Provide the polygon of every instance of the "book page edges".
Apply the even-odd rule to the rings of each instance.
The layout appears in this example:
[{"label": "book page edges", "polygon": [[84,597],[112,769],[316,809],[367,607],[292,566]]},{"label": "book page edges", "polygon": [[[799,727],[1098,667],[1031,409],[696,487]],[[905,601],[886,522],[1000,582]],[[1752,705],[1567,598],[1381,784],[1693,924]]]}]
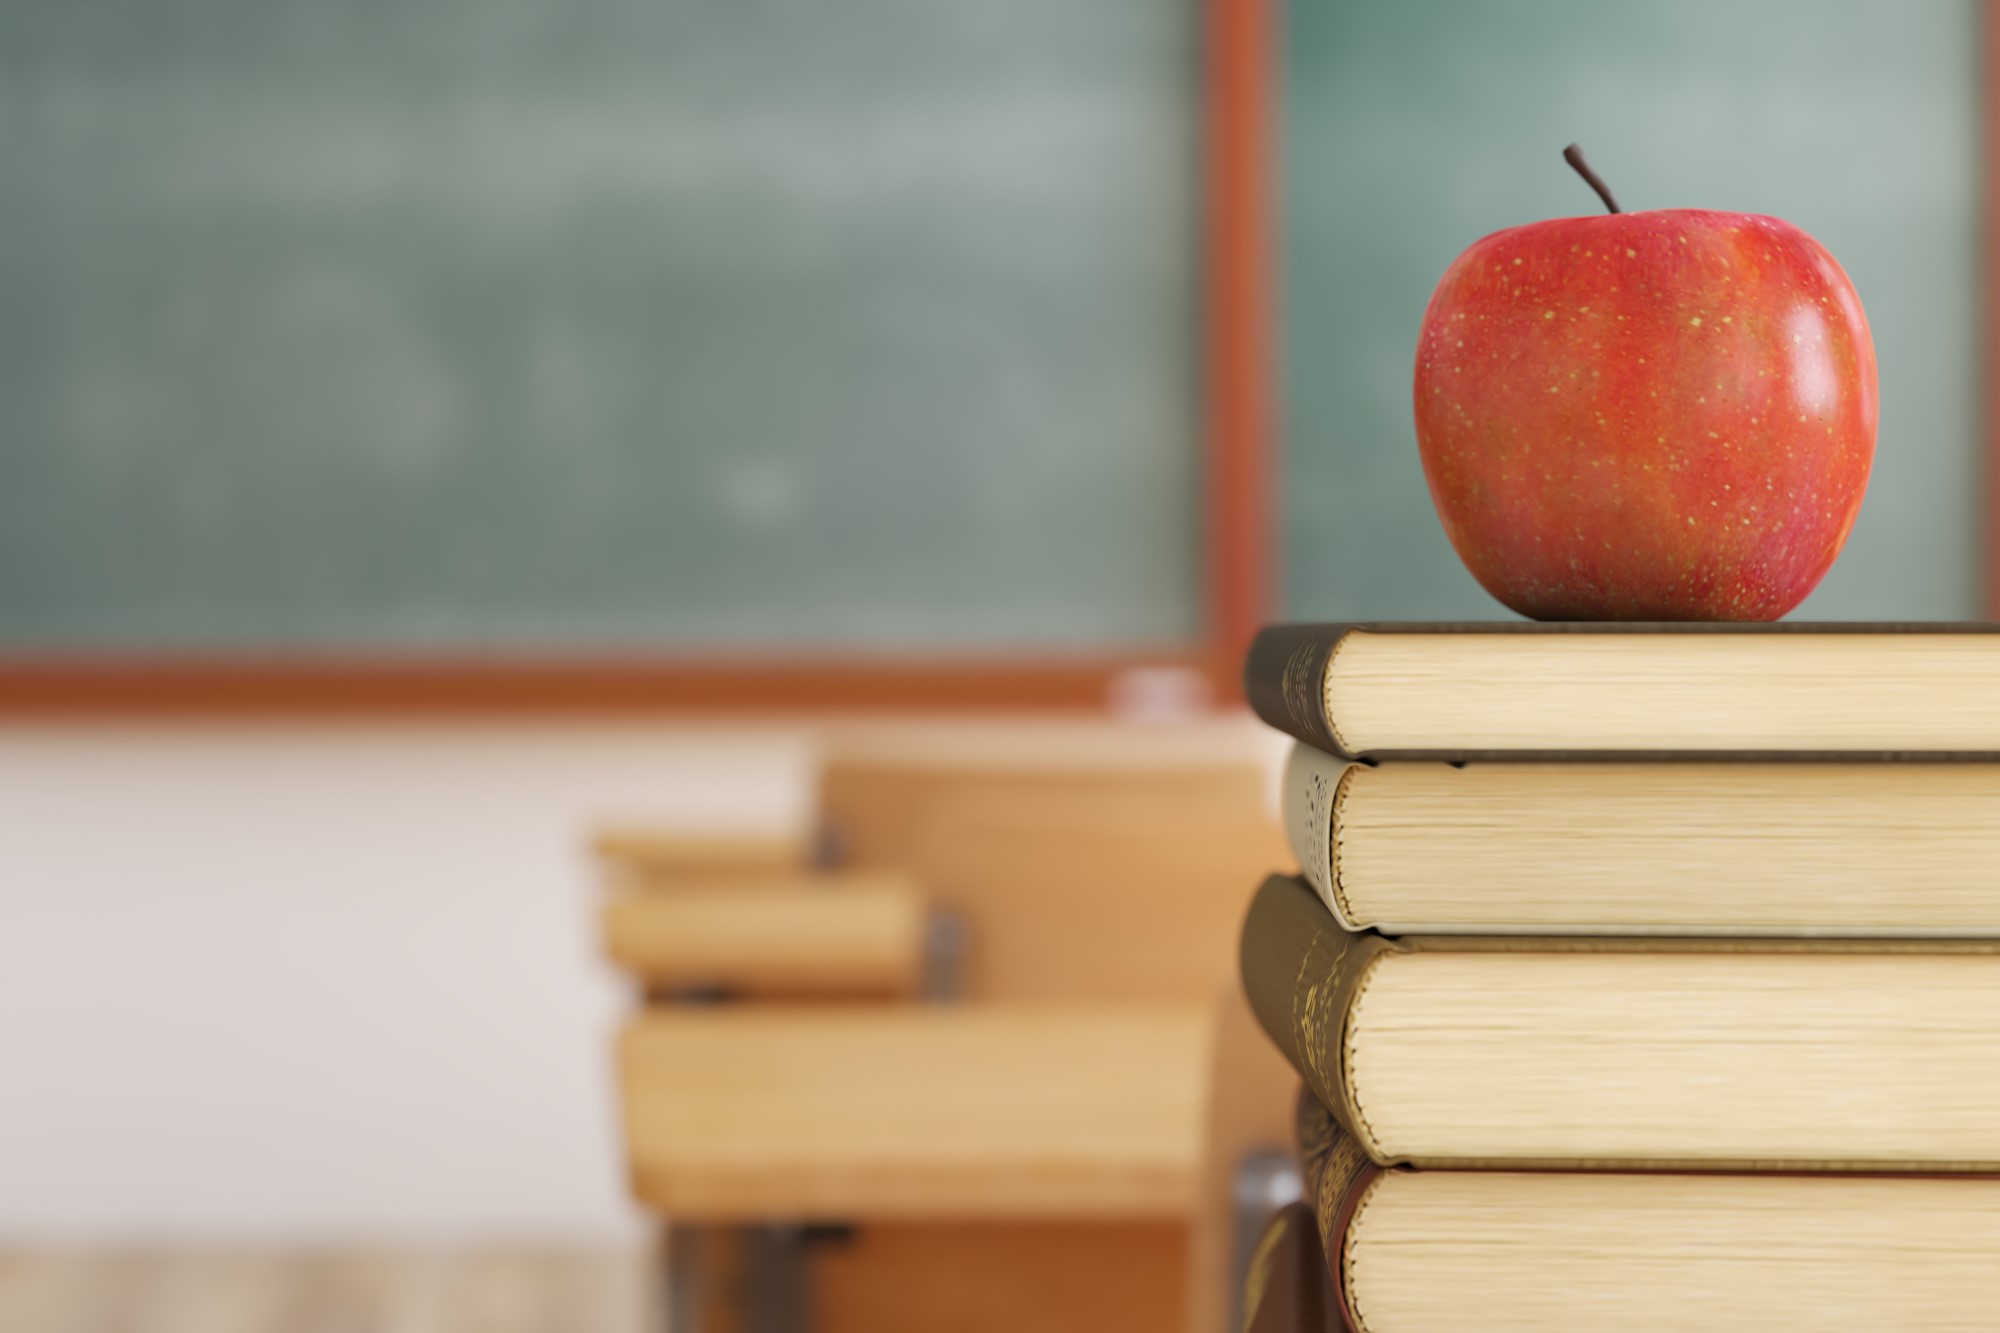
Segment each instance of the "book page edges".
[{"label": "book page edges", "polygon": [[1368,919],[1353,910],[1338,857],[1341,815],[1357,783],[1365,784],[1367,768],[1302,742],[1295,742],[1286,764],[1283,781],[1283,819],[1288,842],[1300,863],[1303,875],[1342,930],[1357,933],[1371,929],[1388,936],[1438,936],[1701,938],[1975,940],[1991,937],[1991,929],[1901,925],[1890,923],[1827,927],[1808,922],[1718,926],[1666,921],[1645,924],[1577,922],[1554,925],[1538,923],[1402,921]]},{"label": "book page edges", "polygon": [[[1915,748],[1895,749],[1831,740],[1825,748],[1788,746],[1776,749],[1723,743],[1691,746],[1490,745],[1363,745],[1342,734],[1338,661],[1343,649],[1370,640],[1491,637],[1624,638],[1755,637],[1812,638],[1850,636],[1869,640],[1892,636],[1962,639],[2000,634],[2000,624],[1963,622],[1781,622],[1776,623],[1495,621],[1491,622],[1378,622],[1280,623],[1263,628],[1246,662],[1245,689],[1256,711],[1275,727],[1343,758],[1371,761],[1486,762],[1674,762],[1702,761],[1785,762],[2000,762],[2000,750]],[[1318,698],[1309,710],[1302,705],[1307,673],[1315,678]]]}]

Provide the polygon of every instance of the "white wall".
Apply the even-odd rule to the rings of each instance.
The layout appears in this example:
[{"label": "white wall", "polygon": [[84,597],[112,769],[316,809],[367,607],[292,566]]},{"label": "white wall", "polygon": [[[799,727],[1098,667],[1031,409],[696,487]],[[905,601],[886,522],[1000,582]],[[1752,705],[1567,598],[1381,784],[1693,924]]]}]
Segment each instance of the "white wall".
[{"label": "white wall", "polygon": [[632,1229],[617,1153],[608,1042],[624,993],[595,955],[583,831],[601,817],[638,814],[697,826],[779,824],[805,817],[812,753],[804,733],[598,723],[368,726],[11,726],[0,730],[0,1239],[616,1236]]},{"label": "white wall", "polygon": [[[597,958],[585,832],[600,819],[636,818],[697,828],[802,826],[810,806],[818,737],[806,728],[609,723],[0,725],[0,1241],[568,1239],[629,1236],[639,1223],[624,1199],[608,1044],[626,993]],[[1209,728],[1152,728],[1115,738],[1122,750],[1251,745],[1275,765],[1283,743],[1240,719]],[[1007,750],[1039,752],[1054,735],[1013,722],[982,729]]]}]

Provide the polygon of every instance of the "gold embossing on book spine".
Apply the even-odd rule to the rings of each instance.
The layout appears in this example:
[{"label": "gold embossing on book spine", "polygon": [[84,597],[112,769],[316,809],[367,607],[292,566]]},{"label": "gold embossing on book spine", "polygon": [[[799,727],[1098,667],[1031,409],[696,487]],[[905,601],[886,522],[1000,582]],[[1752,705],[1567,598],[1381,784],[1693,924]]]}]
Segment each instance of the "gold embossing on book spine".
[{"label": "gold embossing on book spine", "polygon": [[1282,670],[1280,688],[1284,704],[1298,735],[1331,742],[1337,747],[1339,739],[1326,708],[1326,683],[1333,656],[1323,643],[1308,639],[1297,646],[1286,659]]},{"label": "gold embossing on book spine", "polygon": [[1334,1301],[1351,1329],[1359,1326],[1347,1296],[1348,1244],[1346,1237],[1371,1185],[1384,1170],[1375,1164],[1352,1135],[1344,1131],[1333,1114],[1307,1089],[1301,1090],[1295,1113],[1295,1127],[1306,1199],[1314,1214],[1334,1287]]},{"label": "gold embossing on book spine", "polygon": [[1278,1248],[1285,1235],[1285,1216],[1281,1213],[1268,1222],[1250,1258],[1245,1277],[1242,1304],[1242,1328],[1246,1330],[1254,1323],[1267,1291]]}]

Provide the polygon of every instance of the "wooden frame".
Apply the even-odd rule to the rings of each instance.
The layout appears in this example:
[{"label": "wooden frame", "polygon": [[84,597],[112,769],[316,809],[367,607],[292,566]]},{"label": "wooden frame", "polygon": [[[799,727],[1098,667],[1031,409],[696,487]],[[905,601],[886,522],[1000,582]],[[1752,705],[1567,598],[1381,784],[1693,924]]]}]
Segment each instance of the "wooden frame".
[{"label": "wooden frame", "polygon": [[1217,700],[1234,699],[1240,655],[1275,598],[1272,409],[1273,137],[1272,98],[1276,0],[1197,0],[1205,23],[1203,123],[1203,507],[1203,632],[1198,642],[1114,658],[785,658],[439,656],[414,660],[375,655],[334,658],[85,655],[0,657],[0,714],[375,713],[784,710],[955,708],[1102,709],[1125,672],[1142,667],[1182,668],[1204,676]]}]

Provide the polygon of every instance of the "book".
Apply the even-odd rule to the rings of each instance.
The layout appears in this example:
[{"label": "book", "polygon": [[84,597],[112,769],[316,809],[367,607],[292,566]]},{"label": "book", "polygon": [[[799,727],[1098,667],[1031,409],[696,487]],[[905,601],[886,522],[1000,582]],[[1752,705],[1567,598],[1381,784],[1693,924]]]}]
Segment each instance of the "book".
[{"label": "book", "polygon": [[1974,624],[1496,623],[1296,624],[1266,627],[1254,641],[1245,665],[1245,696],[1263,721],[1309,744],[1347,758],[1444,760],[1660,757],[2000,757],[2000,626]]},{"label": "book", "polygon": [[1534,764],[1353,763],[1300,743],[1287,763],[1283,799],[1287,834],[1306,878],[1343,928],[1397,934],[1697,934],[1823,936],[2000,936],[2000,765],[1971,763],[1881,764],[1610,763]]},{"label": "book", "polygon": [[1323,1239],[1337,1316],[1355,1333],[1754,1333],[1830,1328],[1989,1329],[2000,1325],[2000,1180],[1976,1177],[1535,1173],[1386,1169],[1369,1162],[1322,1107],[1307,1097],[1298,1120],[1306,1193]]},{"label": "book", "polygon": [[1360,1147],[1376,1162],[1465,1167],[2000,1171],[2000,940],[1871,941],[1555,936],[1386,936],[1342,930],[1303,878],[1272,875],[1255,894],[1239,946],[1242,981],[1254,1016]]},{"label": "book", "polygon": [[1331,1283],[1324,1249],[1312,1209],[1296,1202],[1279,1210],[1264,1228],[1250,1256],[1242,1297],[1242,1327],[1246,1333],[1337,1333],[1342,1326],[1332,1304]]}]

